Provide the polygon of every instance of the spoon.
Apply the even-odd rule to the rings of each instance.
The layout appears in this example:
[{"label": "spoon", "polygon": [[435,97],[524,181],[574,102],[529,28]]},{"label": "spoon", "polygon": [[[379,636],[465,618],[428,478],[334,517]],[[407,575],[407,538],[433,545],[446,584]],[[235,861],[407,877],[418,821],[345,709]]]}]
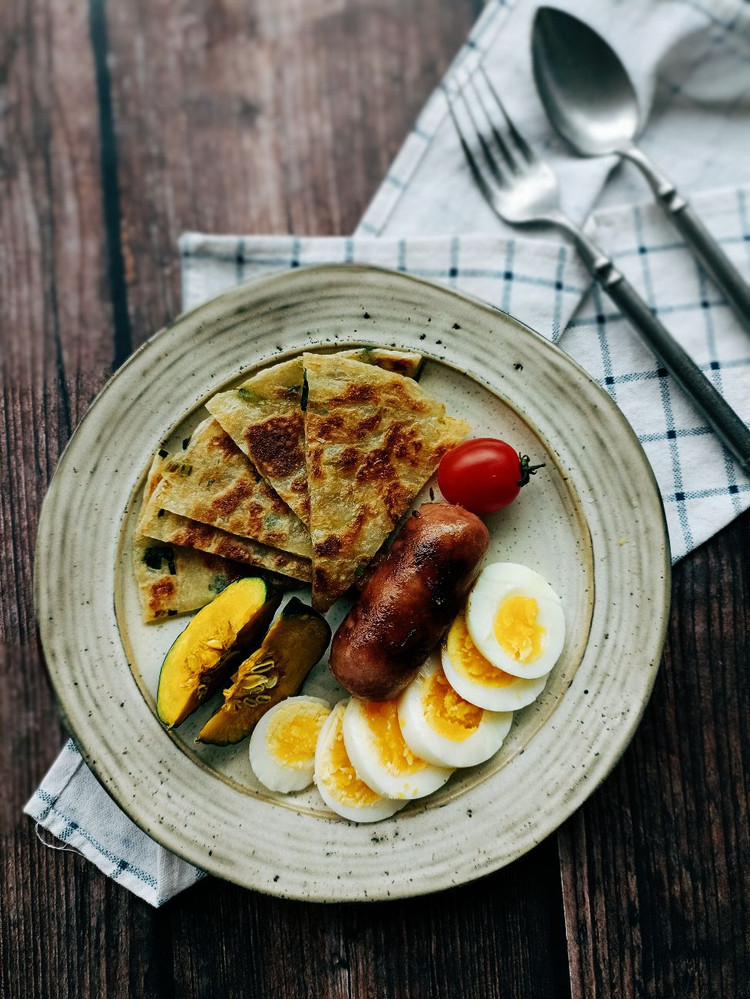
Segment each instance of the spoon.
[{"label": "spoon", "polygon": [[534,76],[541,99],[551,123],[566,142],[582,156],[615,154],[630,161],[640,168],[662,208],[721,290],[745,327],[750,332],[750,287],[673,183],[663,176],[635,143],[641,124],[635,89],[620,59],[604,39],[578,18],[555,8],[541,6],[536,13],[532,34],[532,52]]}]

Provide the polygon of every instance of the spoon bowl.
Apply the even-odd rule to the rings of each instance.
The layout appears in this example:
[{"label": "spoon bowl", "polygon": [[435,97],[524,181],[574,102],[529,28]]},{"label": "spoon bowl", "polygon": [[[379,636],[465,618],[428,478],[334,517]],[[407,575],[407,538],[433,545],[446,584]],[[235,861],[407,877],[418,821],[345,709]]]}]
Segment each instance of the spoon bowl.
[{"label": "spoon bowl", "polygon": [[671,181],[661,174],[635,142],[641,124],[636,92],[623,64],[609,44],[583,21],[559,9],[541,6],[536,13],[532,33],[532,62],[537,89],[551,124],[566,142],[581,156],[617,155],[630,161],[643,173],[659,204],[713,279],[744,326],[750,333],[750,288],[736,267]]},{"label": "spoon bowl", "polygon": [[580,155],[595,156],[619,152],[631,145],[639,130],[640,117],[636,92],[624,66],[615,52],[603,38],[576,17],[555,8],[543,7],[537,11],[532,32],[532,54],[534,75],[539,93],[551,122],[558,132]]}]

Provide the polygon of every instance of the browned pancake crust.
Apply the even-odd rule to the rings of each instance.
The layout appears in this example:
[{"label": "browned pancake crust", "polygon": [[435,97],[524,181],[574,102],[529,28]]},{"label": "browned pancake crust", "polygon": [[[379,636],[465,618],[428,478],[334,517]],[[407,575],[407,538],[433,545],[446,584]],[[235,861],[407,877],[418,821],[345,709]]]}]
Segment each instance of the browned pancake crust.
[{"label": "browned pancake crust", "polygon": [[173,513],[302,557],[309,557],[311,548],[307,528],[263,478],[253,464],[214,419],[209,418],[195,430],[185,450],[167,460],[161,470],[162,482],[158,485],[160,506]]},{"label": "browned pancake crust", "polygon": [[[236,388],[218,394],[208,401],[207,408],[241,449],[252,461],[265,479],[306,525],[309,521],[309,506],[302,403],[304,385],[302,358],[298,357],[275,365],[258,373]],[[341,352],[337,355],[351,358],[411,377],[418,375],[422,360],[419,354],[382,348],[357,348]]]},{"label": "browned pancake crust", "polygon": [[311,507],[310,526],[313,545],[313,603],[320,609],[331,605],[362,573],[400,517],[435,470],[444,454],[467,435],[469,428],[465,422],[446,416],[444,406],[429,396],[412,380],[336,355],[305,354],[304,359],[308,393],[305,423],[308,483]]}]

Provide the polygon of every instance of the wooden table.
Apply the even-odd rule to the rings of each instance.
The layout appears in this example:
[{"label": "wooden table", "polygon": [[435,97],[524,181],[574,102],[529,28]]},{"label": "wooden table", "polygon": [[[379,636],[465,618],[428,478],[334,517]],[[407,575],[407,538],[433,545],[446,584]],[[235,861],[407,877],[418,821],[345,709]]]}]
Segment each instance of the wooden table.
[{"label": "wooden table", "polygon": [[73,854],[46,850],[20,810],[64,741],[36,636],[31,590],[35,528],[42,498],[63,447],[98,389],[130,352],[180,311],[177,239],[181,231],[348,233],[354,226],[422,105],[481,8],[480,0],[88,0],[8,0],[0,6],[0,319],[2,331],[1,527],[2,611],[0,995],[28,999],[99,997],[473,997],[681,997],[736,999],[750,994],[750,855],[747,784],[750,761],[750,517],[744,516],[677,567],[666,652],[650,705],[631,747],[608,781],[565,826],[520,861],[490,877],[434,897],[382,904],[324,906],[275,900],[209,879],[156,912]]}]

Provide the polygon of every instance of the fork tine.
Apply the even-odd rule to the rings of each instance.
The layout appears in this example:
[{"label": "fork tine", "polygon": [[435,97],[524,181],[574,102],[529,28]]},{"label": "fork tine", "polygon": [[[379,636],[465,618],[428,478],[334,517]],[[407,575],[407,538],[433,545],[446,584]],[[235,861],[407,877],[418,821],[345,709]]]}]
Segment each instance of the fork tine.
[{"label": "fork tine", "polygon": [[[528,164],[535,162],[535,156],[531,148],[521,134],[517,130],[492,82],[491,81],[482,63],[479,63],[478,68],[482,75],[486,85],[498,107],[504,119],[507,128],[516,146]],[[492,126],[495,133],[496,133],[494,126]],[[489,115],[491,123],[492,125],[492,120]]]},{"label": "fork tine", "polygon": [[471,104],[466,97],[465,88],[462,86],[458,88],[457,96],[461,98],[468,117],[471,121],[477,140],[482,149],[483,155],[489,169],[494,179],[501,185],[505,183],[505,179],[501,167],[493,153],[476,118],[473,110]]},{"label": "fork tine", "polygon": [[[488,110],[483,97],[472,74],[468,79],[476,97],[477,102],[480,106],[494,140],[508,168],[514,173],[519,173],[519,165],[508,142],[497,128],[491,115]],[[467,100],[467,107],[479,134],[481,134],[481,128],[479,130]],[[491,155],[488,146],[486,155]]]},{"label": "fork tine", "polygon": [[[443,88],[450,114],[465,156],[475,180],[483,194],[490,201],[492,196],[492,184],[481,167],[472,149],[469,141],[455,111],[454,100],[445,88]],[[477,136],[484,146],[484,141],[477,130]]]}]

